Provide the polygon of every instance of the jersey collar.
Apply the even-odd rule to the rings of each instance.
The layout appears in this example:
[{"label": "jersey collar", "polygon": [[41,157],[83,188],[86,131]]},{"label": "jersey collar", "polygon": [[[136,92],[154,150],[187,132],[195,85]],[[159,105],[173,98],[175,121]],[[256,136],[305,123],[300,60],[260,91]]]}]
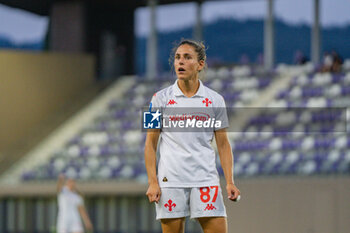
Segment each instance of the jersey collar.
[{"label": "jersey collar", "polygon": [[[185,96],[181,90],[178,85],[178,81],[177,79],[173,85],[174,95],[177,97],[185,97]],[[191,97],[204,97],[204,88],[203,84],[201,80],[199,80],[199,87],[195,95]]]}]

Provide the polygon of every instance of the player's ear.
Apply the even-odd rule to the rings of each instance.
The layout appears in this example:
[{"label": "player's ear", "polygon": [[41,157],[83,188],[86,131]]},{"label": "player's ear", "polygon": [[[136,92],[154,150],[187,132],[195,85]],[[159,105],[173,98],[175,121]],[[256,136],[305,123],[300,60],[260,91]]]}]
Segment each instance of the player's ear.
[{"label": "player's ear", "polygon": [[204,60],[200,60],[199,62],[198,71],[204,70],[203,69],[205,64]]}]

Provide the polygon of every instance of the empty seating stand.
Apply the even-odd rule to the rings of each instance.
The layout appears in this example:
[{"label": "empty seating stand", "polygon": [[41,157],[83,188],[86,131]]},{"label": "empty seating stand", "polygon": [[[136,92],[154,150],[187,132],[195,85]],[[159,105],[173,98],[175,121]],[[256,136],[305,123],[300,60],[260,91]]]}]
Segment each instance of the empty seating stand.
[{"label": "empty seating stand", "polygon": [[[246,126],[243,133],[239,133],[231,141],[234,146],[235,158],[235,174],[243,176],[274,175],[295,175],[350,174],[350,138],[348,134],[347,117],[347,109],[350,105],[350,73],[334,74],[326,73],[303,74],[294,78],[286,90],[281,90],[267,108],[258,115],[252,118]],[[279,106],[277,110],[272,107]]]}]

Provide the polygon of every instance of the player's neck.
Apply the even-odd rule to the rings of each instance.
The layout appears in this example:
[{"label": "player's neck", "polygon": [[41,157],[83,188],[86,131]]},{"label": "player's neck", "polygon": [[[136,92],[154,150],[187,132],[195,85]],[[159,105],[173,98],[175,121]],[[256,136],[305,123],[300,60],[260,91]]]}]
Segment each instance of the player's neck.
[{"label": "player's neck", "polygon": [[198,78],[194,78],[196,79],[184,80],[178,80],[178,86],[185,96],[190,98],[191,97],[195,95],[199,88],[200,84]]}]

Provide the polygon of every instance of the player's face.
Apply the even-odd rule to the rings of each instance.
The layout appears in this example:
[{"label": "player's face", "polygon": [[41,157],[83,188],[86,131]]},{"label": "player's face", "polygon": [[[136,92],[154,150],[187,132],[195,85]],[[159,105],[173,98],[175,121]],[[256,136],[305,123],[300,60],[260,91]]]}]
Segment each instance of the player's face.
[{"label": "player's face", "polygon": [[73,190],[75,189],[75,181],[72,179],[68,179],[66,182],[66,187],[67,185],[68,189]]},{"label": "player's face", "polygon": [[193,46],[186,44],[184,44],[177,48],[174,59],[174,66],[176,74],[178,79],[183,80],[188,80],[196,78],[198,78],[198,73],[204,66],[204,61],[198,61],[198,57]]}]

